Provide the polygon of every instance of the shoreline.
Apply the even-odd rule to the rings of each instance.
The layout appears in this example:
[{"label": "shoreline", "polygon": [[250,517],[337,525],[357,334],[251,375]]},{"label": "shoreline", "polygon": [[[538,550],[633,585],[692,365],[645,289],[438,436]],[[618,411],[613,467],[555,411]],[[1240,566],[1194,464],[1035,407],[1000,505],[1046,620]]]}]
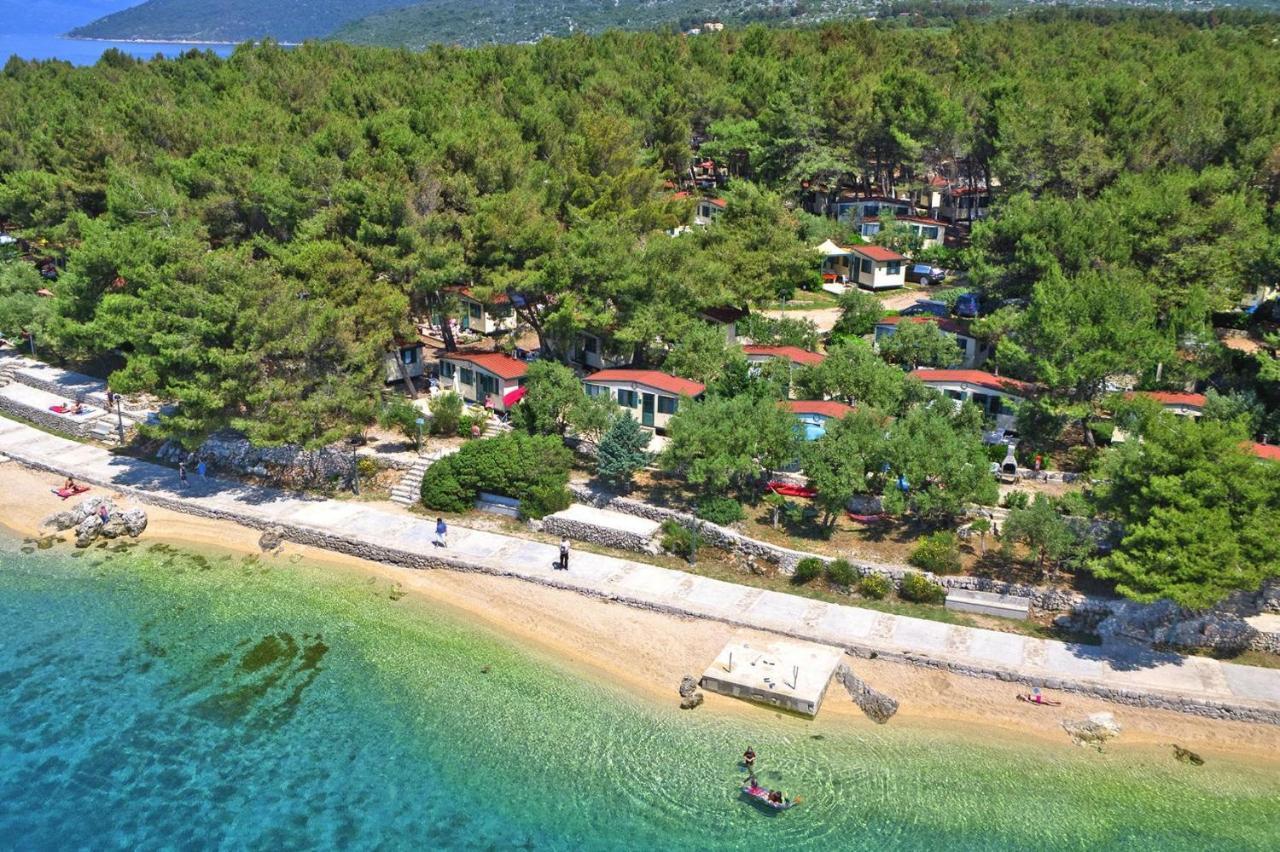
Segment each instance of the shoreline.
[{"label": "shoreline", "polygon": [[[181,45],[227,47],[233,47],[249,42],[260,43],[263,39],[248,39],[240,41],[220,41],[185,39],[112,38],[100,37],[78,36],[65,33],[57,36],[57,38],[75,41],[124,44]],[[291,47],[301,46],[301,42],[291,42],[277,41],[278,46]]]},{"label": "shoreline", "polygon": [[[395,584],[417,603],[446,608],[471,625],[595,683],[607,684],[638,700],[679,714],[676,687],[683,674],[699,675],[731,637],[771,638],[774,634],[738,628],[725,623],[640,609],[511,578],[475,572],[435,571],[399,567],[286,541],[282,550],[267,562],[286,570],[298,556],[309,565]],[[903,704],[888,726],[984,741],[1028,741],[1074,749],[1060,722],[1101,711],[1112,712],[1125,730],[1107,750],[1139,753],[1162,749],[1167,755],[1173,742],[1213,759],[1272,765],[1280,764],[1280,730],[1274,725],[1197,717],[1170,711],[1118,705],[1084,695],[1065,694],[1063,708],[1031,707],[1014,699],[1023,688],[1015,683],[977,678],[880,659],[848,658],[857,675]],[[256,543],[261,531],[230,521],[196,517],[151,504],[144,504],[151,523],[138,542],[171,544],[186,550],[262,554]],[[35,539],[49,535],[39,527],[43,518],[65,506],[50,490],[58,478],[11,463],[0,464],[0,519],[14,534]],[[817,720],[803,724],[848,733],[874,724],[833,684]],[[691,712],[766,721],[776,710],[707,692],[705,705]],[[102,492],[128,505],[141,502],[102,488]],[[57,534],[70,547],[69,533]]]}]

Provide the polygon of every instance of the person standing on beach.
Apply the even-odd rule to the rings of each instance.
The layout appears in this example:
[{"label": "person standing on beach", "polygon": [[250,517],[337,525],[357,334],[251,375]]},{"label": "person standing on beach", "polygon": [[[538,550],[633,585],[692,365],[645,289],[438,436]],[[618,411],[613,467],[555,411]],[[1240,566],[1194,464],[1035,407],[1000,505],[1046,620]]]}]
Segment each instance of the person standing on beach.
[{"label": "person standing on beach", "polygon": [[562,537],[559,547],[559,570],[568,570],[569,553],[570,549],[570,543],[567,537]]},{"label": "person standing on beach", "polygon": [[439,547],[447,547],[447,526],[443,519],[438,517],[436,521],[435,536],[435,545]]},{"label": "person standing on beach", "polygon": [[185,462],[179,462],[178,467],[178,474],[181,487],[185,488],[189,486],[187,471]]}]

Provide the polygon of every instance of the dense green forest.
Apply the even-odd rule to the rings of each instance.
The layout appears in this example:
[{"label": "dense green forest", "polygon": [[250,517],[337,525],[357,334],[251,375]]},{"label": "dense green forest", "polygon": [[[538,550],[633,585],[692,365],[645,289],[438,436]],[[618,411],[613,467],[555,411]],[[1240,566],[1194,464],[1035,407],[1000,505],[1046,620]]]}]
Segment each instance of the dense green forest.
[{"label": "dense green forest", "polygon": [[[807,30],[746,29],[707,37],[621,33],[471,50],[437,48],[421,53],[328,44],[241,47],[227,60],[195,51],[177,60],[141,62],[110,52],[93,68],[12,60],[0,76],[0,217],[62,266],[52,285],[25,262],[0,266],[0,330],[33,327],[47,354],[101,363],[120,390],[145,388],[183,403],[166,429],[190,442],[228,423],[260,440],[321,443],[358,430],[372,418],[382,384],[380,356],[456,284],[525,296],[521,314],[556,355],[577,329],[602,330],[652,364],[696,331],[701,307],[763,303],[815,281],[812,247],[825,224],[793,210],[801,179],[842,177],[901,184],[930,170],[991,174],[1001,180],[998,217],[976,228],[966,261],[976,283],[1001,297],[1025,299],[984,321],[1004,370],[1045,383],[1055,411],[1088,413],[1109,374],[1129,371],[1148,386],[1208,376],[1264,429],[1275,406],[1274,361],[1221,350],[1208,321],[1257,284],[1277,279],[1276,202],[1280,196],[1280,28],[1274,21],[1091,12],[1047,14],[929,33],[862,22]],[[717,224],[674,240],[663,234],[692,213],[664,184],[686,167],[694,133],[709,137],[702,149],[740,164]]]}]

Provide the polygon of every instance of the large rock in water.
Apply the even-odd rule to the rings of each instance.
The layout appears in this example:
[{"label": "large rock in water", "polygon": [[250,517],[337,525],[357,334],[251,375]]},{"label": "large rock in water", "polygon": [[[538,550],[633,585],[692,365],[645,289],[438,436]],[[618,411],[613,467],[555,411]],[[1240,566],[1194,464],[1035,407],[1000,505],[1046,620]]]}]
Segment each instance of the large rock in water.
[{"label": "large rock in water", "polygon": [[705,699],[704,694],[698,690],[698,681],[689,674],[683,677],[678,689],[681,698],[680,709],[692,709],[702,704]]},{"label": "large rock in water", "polygon": [[[138,507],[123,512],[107,497],[94,497],[85,500],[72,509],[56,513],[43,520],[44,525],[60,531],[74,528],[77,547],[86,547],[98,538],[137,537],[146,529],[148,521],[145,511]],[[106,517],[104,521],[101,512],[105,507]]]},{"label": "large rock in water", "polygon": [[59,511],[43,520],[43,526],[52,528],[58,531],[62,531],[73,528],[84,518],[74,511]]},{"label": "large rock in water", "polygon": [[144,532],[148,524],[148,518],[145,512],[140,508],[134,508],[120,514],[130,537],[137,537]]}]

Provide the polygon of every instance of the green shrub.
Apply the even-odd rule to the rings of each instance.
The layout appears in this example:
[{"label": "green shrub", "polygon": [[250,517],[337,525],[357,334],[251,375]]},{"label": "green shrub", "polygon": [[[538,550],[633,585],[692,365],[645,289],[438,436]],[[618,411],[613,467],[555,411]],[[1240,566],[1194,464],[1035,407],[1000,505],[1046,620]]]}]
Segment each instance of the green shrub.
[{"label": "green shrub", "polygon": [[857,580],[859,575],[857,570],[845,559],[837,559],[827,565],[825,571],[826,579],[832,583],[847,588],[853,585]]},{"label": "green shrub", "polygon": [[942,586],[929,580],[922,574],[914,572],[908,572],[901,580],[899,591],[899,596],[904,600],[922,603],[942,603],[945,599],[946,592]]},{"label": "green shrub", "polygon": [[1093,516],[1093,508],[1088,497],[1081,491],[1070,491],[1065,493],[1055,501],[1056,508],[1061,514],[1078,517],[1088,518]]},{"label": "green shrub", "polygon": [[357,469],[359,476],[363,479],[369,479],[374,477],[380,472],[380,467],[375,459],[367,456],[360,456],[357,460]]},{"label": "green shrub", "polygon": [[541,518],[568,508],[573,498],[563,485],[549,482],[533,485],[525,496],[520,500],[520,515],[524,518]]},{"label": "green shrub", "polygon": [[715,524],[724,525],[744,519],[744,512],[739,502],[727,496],[708,496],[702,498],[696,506],[696,516]]},{"label": "green shrub", "polygon": [[481,411],[473,414],[464,415],[459,418],[457,428],[457,433],[465,438],[472,437],[473,426],[479,427],[482,436],[489,416],[486,412]]},{"label": "green shrub", "polygon": [[1097,449],[1086,446],[1074,446],[1068,449],[1064,467],[1073,472],[1087,472],[1097,460],[1099,452]]},{"label": "green shrub", "polygon": [[814,557],[806,557],[797,563],[792,579],[795,584],[805,584],[821,576],[824,572],[825,565],[821,559]]},{"label": "green shrub", "polygon": [[947,574],[959,572],[961,568],[956,535],[951,531],[939,531],[924,538],[909,556],[908,561],[911,565],[936,574]]},{"label": "green shrub", "polygon": [[687,558],[694,554],[695,541],[693,532],[683,525],[671,520],[663,521],[661,545],[663,549],[673,554]]},{"label": "green shrub", "polygon": [[1028,492],[1018,491],[1014,490],[1005,494],[1001,501],[1000,505],[1009,509],[1025,509],[1030,503]]},{"label": "green shrub", "polygon": [[433,396],[429,402],[431,434],[441,436],[449,436],[457,434],[460,420],[464,406],[463,399],[455,392],[444,392]]},{"label": "green shrub", "polygon": [[463,485],[456,474],[456,466],[453,455],[433,463],[427,470],[422,481],[420,492],[421,503],[427,508],[438,511],[455,512],[464,512],[472,508],[477,493]]},{"label": "green shrub", "polygon": [[396,430],[411,439],[415,439],[418,434],[417,420],[422,417],[422,413],[405,399],[398,397],[391,400],[380,410],[377,418],[379,425],[385,429]]},{"label": "green shrub", "polygon": [[568,505],[567,482],[572,456],[558,437],[510,433],[498,437],[468,442],[456,453],[437,462],[428,469],[422,488],[423,503],[429,508],[447,511],[463,511],[470,508],[479,492],[488,492],[523,501],[530,500],[529,517],[536,517],[535,512],[556,511]]},{"label": "green shrub", "polygon": [[860,580],[858,587],[859,594],[866,598],[878,600],[885,598],[892,589],[892,582],[883,575],[873,573],[865,576]]}]

